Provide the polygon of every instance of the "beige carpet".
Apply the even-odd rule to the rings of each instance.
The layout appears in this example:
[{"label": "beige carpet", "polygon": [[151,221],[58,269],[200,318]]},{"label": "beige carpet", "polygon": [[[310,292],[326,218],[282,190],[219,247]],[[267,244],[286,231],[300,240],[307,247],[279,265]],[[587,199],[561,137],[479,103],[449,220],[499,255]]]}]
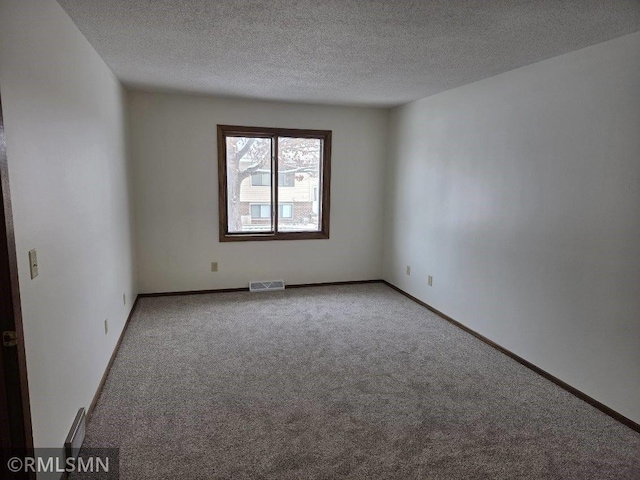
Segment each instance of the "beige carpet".
[{"label": "beige carpet", "polygon": [[120,448],[120,479],[418,479],[640,479],[640,435],[617,422],[529,370],[381,284],[294,289],[273,293],[231,293],[141,299],[88,428],[86,446]]}]

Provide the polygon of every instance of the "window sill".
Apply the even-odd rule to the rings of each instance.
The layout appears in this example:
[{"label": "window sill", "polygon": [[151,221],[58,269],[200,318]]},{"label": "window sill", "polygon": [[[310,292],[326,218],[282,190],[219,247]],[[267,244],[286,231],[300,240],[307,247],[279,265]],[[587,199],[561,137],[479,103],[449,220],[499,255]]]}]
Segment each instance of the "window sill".
[{"label": "window sill", "polygon": [[329,234],[325,232],[296,232],[274,233],[269,233],[259,234],[255,233],[245,234],[220,234],[220,242],[238,242],[257,241],[292,240],[304,240],[325,239],[329,239]]}]

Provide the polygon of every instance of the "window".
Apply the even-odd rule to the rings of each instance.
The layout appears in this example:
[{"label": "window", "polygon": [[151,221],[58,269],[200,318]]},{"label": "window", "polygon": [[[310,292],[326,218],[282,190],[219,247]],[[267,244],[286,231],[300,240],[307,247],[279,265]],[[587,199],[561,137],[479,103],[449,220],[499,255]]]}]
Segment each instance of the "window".
[{"label": "window", "polygon": [[293,204],[280,204],[279,207],[279,217],[283,219],[289,219],[293,218]]},{"label": "window", "polygon": [[251,218],[264,218],[271,219],[271,206],[268,204],[252,204],[251,207]]},{"label": "window", "polygon": [[[259,218],[264,219],[271,219],[271,205],[267,204],[251,204],[251,217],[257,219]],[[287,219],[293,218],[293,204],[279,204],[279,217],[283,219]]]},{"label": "window", "polygon": [[270,186],[271,184],[271,175],[268,171],[267,173],[255,173],[251,174],[251,185],[254,186]]},{"label": "window", "polygon": [[331,131],[283,129],[218,125],[218,142],[220,241],[239,241],[305,239],[329,239],[329,206]]},{"label": "window", "polygon": [[278,175],[278,186],[281,187],[291,187],[295,186],[295,172],[279,172]]},{"label": "window", "polygon": [[[271,186],[271,172],[258,172],[251,174],[251,186]],[[278,186],[283,187],[291,187],[295,186],[295,172],[279,172],[278,175]]]}]

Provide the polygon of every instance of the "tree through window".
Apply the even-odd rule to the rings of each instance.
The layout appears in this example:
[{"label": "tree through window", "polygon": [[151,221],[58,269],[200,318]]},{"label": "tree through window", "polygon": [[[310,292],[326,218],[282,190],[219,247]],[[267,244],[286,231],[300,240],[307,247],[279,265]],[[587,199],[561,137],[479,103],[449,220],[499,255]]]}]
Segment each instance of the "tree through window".
[{"label": "tree through window", "polygon": [[218,125],[220,241],[291,239],[317,239],[329,237],[329,199],[331,131],[283,129]]}]

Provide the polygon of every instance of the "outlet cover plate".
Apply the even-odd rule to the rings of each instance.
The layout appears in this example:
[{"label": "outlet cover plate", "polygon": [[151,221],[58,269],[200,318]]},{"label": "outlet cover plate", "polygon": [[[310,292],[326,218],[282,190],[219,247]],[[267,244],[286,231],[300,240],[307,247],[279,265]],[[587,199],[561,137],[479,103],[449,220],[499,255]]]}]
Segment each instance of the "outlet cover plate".
[{"label": "outlet cover plate", "polygon": [[28,252],[29,256],[30,274],[32,280],[38,276],[38,269],[37,254],[35,249],[33,249]]}]

